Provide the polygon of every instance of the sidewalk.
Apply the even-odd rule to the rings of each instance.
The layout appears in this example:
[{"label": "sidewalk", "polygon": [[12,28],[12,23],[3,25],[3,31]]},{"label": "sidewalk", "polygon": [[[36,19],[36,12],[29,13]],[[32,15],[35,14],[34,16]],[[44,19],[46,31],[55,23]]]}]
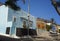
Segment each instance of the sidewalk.
[{"label": "sidewalk", "polygon": [[37,34],[38,36],[47,38],[52,39],[52,37],[51,37],[49,32],[47,31],[45,31]]}]

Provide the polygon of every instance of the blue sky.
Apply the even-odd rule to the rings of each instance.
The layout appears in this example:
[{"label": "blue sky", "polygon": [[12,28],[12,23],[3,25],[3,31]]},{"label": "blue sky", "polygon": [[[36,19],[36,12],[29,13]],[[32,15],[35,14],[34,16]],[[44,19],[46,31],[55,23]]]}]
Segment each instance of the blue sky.
[{"label": "blue sky", "polygon": [[[54,19],[57,24],[60,24],[60,17],[56,11],[52,4],[52,5],[50,0],[30,0],[30,14],[36,17],[43,18],[44,19],[50,20],[51,18],[54,18]],[[25,10],[26,12],[28,12],[28,0],[26,0],[26,3],[24,4],[21,2],[21,0],[17,2],[17,5],[19,5],[22,9]],[[0,27],[0,32],[4,32],[4,30],[1,30],[6,28],[2,28]],[[5,3],[6,0],[0,0],[0,2]],[[7,16],[2,17],[2,20],[5,20],[3,18]],[[5,14],[4,15],[5,15]],[[1,16],[0,16],[1,17]],[[1,19],[0,19],[1,20]],[[0,23],[1,23],[1,22]],[[5,23],[4,23],[5,24]],[[1,25],[0,26],[1,26]]]},{"label": "blue sky", "polygon": [[[30,14],[36,17],[38,17],[49,20],[52,18],[54,18],[55,22],[58,24],[60,24],[60,17],[57,13],[55,9],[52,5],[50,0],[30,0]],[[28,12],[28,0],[26,0],[26,3],[24,5],[21,0],[16,3],[21,7],[21,8],[27,12]],[[4,2],[3,3],[7,0],[0,0],[0,2]]]},{"label": "blue sky", "polygon": [[[55,22],[58,24],[60,24],[60,17],[57,13],[55,9],[51,3],[51,1],[49,0],[30,0],[30,13],[34,16],[38,17],[49,20],[52,18],[54,18]],[[18,4],[20,5],[18,6],[22,6],[20,7],[26,11],[29,9],[27,9],[28,7],[27,8],[28,3],[27,1],[25,5],[23,4],[19,4],[20,2]]]}]

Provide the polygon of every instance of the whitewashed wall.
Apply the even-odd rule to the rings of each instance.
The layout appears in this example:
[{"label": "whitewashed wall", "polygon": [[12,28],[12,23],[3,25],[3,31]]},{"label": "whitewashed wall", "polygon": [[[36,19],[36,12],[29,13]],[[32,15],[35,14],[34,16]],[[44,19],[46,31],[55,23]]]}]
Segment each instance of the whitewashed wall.
[{"label": "whitewashed wall", "polygon": [[0,7],[0,33],[5,33],[6,28],[7,24],[7,17],[8,11],[8,7],[6,7],[3,5],[1,6]]}]

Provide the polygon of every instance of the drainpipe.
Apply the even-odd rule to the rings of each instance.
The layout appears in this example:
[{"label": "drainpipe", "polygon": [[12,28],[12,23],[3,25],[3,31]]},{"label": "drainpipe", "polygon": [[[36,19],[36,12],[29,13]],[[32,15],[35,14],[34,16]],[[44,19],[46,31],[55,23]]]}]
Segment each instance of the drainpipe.
[{"label": "drainpipe", "polygon": [[13,16],[12,23],[12,27],[10,27],[10,34],[13,38],[16,34],[16,29],[15,26],[16,28],[15,24],[16,26],[16,21],[14,21],[14,17],[15,18],[17,17]]}]

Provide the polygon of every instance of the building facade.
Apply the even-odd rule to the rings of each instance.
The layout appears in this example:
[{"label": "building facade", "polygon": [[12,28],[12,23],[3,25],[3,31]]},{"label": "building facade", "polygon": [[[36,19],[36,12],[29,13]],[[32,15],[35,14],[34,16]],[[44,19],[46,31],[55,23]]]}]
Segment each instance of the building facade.
[{"label": "building facade", "polygon": [[46,20],[41,18],[37,18],[36,22],[37,30],[37,34],[40,34],[46,31],[48,31],[48,32],[52,31],[52,33],[56,32],[57,30],[57,28],[56,23],[52,23],[52,21],[50,20]]},{"label": "building facade", "polygon": [[[0,9],[0,13],[3,14],[3,15],[6,14],[6,17],[5,17],[6,19],[5,19],[6,21],[3,23],[4,24],[5,30],[8,30],[8,32],[5,33],[10,34],[10,35],[16,35],[17,34],[17,28],[21,28],[21,29],[24,28],[25,29],[29,28],[30,30],[33,29],[33,30],[36,30],[36,23],[35,22],[36,22],[36,18],[34,16],[30,15],[29,19],[30,18],[28,22],[28,15],[29,15],[27,12],[25,12],[24,10],[19,10],[19,11],[16,11],[8,7],[8,6],[5,6],[5,5],[0,6],[1,9]],[[28,27],[28,24],[29,24],[29,27]],[[2,10],[2,9],[4,9]],[[3,25],[1,24],[1,25]],[[7,26],[5,27],[5,26]],[[6,28],[7,27],[7,29]],[[4,12],[5,11],[5,12]],[[5,22],[6,22],[6,23]],[[5,23],[5,24],[4,23]],[[9,30],[8,30],[9,29]]]},{"label": "building facade", "polygon": [[40,29],[45,30],[46,24],[43,19],[41,19],[37,18],[36,23],[37,28]]}]

